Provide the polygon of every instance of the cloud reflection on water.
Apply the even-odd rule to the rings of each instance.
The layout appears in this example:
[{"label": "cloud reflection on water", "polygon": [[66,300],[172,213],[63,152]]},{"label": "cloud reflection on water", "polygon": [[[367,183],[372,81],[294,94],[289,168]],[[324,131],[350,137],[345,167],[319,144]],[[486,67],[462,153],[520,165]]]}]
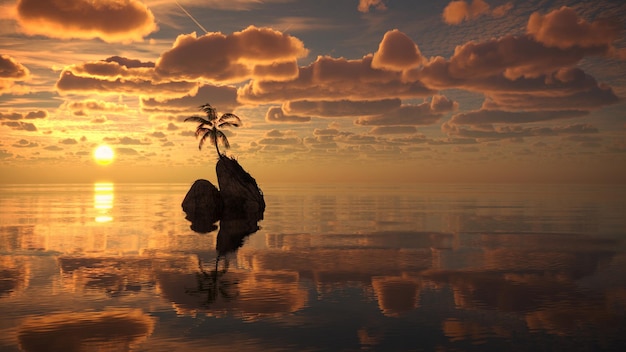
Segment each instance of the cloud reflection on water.
[{"label": "cloud reflection on water", "polygon": [[[475,195],[374,193],[328,196],[304,195],[284,200],[279,193],[266,192],[268,207],[260,227],[256,223],[223,223],[220,230],[205,234],[193,233],[178,206],[185,189],[170,191],[116,185],[115,205],[106,209],[115,220],[104,224],[92,221],[97,211],[93,187],[82,193],[77,191],[68,205],[52,212],[46,207],[59,193],[17,193],[8,203],[4,197],[0,228],[0,310],[3,314],[0,336],[0,346],[15,346],[22,337],[43,341],[76,327],[59,323],[65,313],[90,326],[109,326],[109,310],[135,306],[139,313],[127,312],[134,326],[146,326],[138,316],[152,319],[154,326],[130,337],[111,335],[114,344],[157,350],[162,346],[227,346],[228,341],[203,332],[231,331],[233,339],[243,339],[265,349],[288,345],[304,349],[351,348],[350,338],[367,348],[417,348],[416,332],[430,331],[420,339],[421,346],[465,349],[469,346],[496,347],[512,341],[518,344],[546,343],[550,346],[565,346],[575,338],[582,339],[578,348],[594,346],[602,341],[611,347],[623,340],[626,317],[626,252],[622,218],[616,216],[620,202],[560,201],[558,207],[547,198],[518,199],[503,207],[504,200]],[[218,278],[212,272],[220,245],[225,248]],[[332,332],[345,338],[334,345],[319,338]],[[39,317],[50,317],[49,331],[43,334]],[[317,339],[301,337],[298,329],[305,325]],[[191,331],[185,341],[171,340],[171,336]],[[243,229],[254,234],[223,237]],[[580,217],[581,209],[591,217]]]}]

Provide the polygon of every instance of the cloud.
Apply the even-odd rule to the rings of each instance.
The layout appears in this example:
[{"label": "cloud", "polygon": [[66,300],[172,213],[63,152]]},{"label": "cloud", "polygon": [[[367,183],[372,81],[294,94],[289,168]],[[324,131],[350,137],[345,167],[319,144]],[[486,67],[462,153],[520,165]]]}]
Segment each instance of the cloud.
[{"label": "cloud", "polygon": [[15,154],[8,152],[8,151],[4,149],[0,149],[0,160],[2,159],[6,159],[10,158]]},{"label": "cloud", "polygon": [[141,100],[142,111],[147,112],[177,112],[193,110],[196,111],[199,106],[208,102],[220,111],[229,112],[234,110],[240,105],[237,101],[237,89],[229,86],[218,86],[207,84],[199,87],[195,94],[189,94],[182,97],[170,98],[164,98],[160,99],[144,97]]},{"label": "cloud", "polygon": [[531,15],[527,25],[527,32],[531,35],[539,42],[549,47],[554,47],[565,49],[574,47],[591,48],[599,47],[604,48],[611,47],[614,42],[620,37],[622,31],[621,24],[614,20],[606,19],[599,19],[593,22],[589,22],[578,16],[576,12],[571,8],[564,6],[545,15],[536,12]]},{"label": "cloud", "polygon": [[331,128],[319,129],[315,128],[317,129],[314,129],[313,134],[315,136],[335,136],[340,134],[340,132],[339,130],[335,128]]},{"label": "cloud", "polygon": [[118,138],[119,137],[105,137],[104,136],[103,141],[113,144],[128,145],[145,145],[150,144],[150,141],[146,139],[142,140],[135,138],[133,138],[126,136]]},{"label": "cloud", "polygon": [[132,148],[123,147],[119,147],[115,149],[115,152],[120,155],[125,155],[130,156],[139,155],[139,152],[136,150]]},{"label": "cloud", "polygon": [[515,124],[538,122],[555,120],[579,117],[589,115],[588,111],[578,110],[546,111],[513,111],[491,110],[482,109],[480,110],[457,114],[452,117],[449,122],[450,124],[465,125],[481,125],[498,123]]},{"label": "cloud", "polygon": [[413,126],[378,126],[371,129],[367,134],[376,135],[399,134],[413,134],[417,133],[417,129]]},{"label": "cloud", "polygon": [[24,66],[9,55],[2,54],[0,57],[0,94],[4,92],[8,92],[13,86],[16,81],[20,81],[24,80],[30,76],[30,71]]},{"label": "cloud", "polygon": [[88,111],[105,112],[123,112],[128,110],[130,108],[125,104],[121,104],[99,100],[91,99],[80,101],[66,101],[60,106],[73,112],[71,113],[76,116],[86,116]]},{"label": "cloud", "polygon": [[287,114],[312,116],[321,117],[336,117],[353,116],[374,115],[397,109],[401,106],[401,99],[383,99],[381,100],[372,100],[352,101],[348,100],[328,101],[310,101],[306,100],[288,101],[282,105],[282,110]]},{"label": "cloud", "polygon": [[451,123],[446,122],[442,126],[442,131],[446,133],[450,136],[465,138],[490,139],[505,139],[529,137],[548,137],[572,134],[588,134],[599,133],[598,129],[588,124],[577,124],[566,126],[544,127],[502,126],[481,126],[483,129],[467,129]]},{"label": "cloud", "polygon": [[443,115],[457,108],[458,104],[443,96],[436,95],[430,102],[426,101],[417,105],[405,104],[393,110],[378,115],[361,117],[354,121],[356,125],[375,125],[379,126],[392,125],[428,125],[436,123]]},{"label": "cloud", "polygon": [[380,44],[378,51],[374,54],[371,65],[374,69],[388,69],[398,71],[409,69],[419,66],[422,61],[422,55],[417,45],[405,34],[396,29],[386,32]]},{"label": "cloud", "polygon": [[60,151],[64,150],[63,148],[55,145],[49,145],[51,146],[47,146],[43,148],[43,149],[51,151]]},{"label": "cloud", "polygon": [[22,130],[32,132],[37,130],[36,126],[32,123],[25,122],[19,121],[6,121],[1,124],[9,127],[15,130]]},{"label": "cloud", "polygon": [[37,145],[39,144],[35,142],[31,142],[25,139],[20,139],[20,140],[16,142],[11,146],[18,148],[31,148],[39,146]]},{"label": "cloud", "polygon": [[145,96],[180,97],[190,93],[197,89],[197,84],[192,82],[166,82],[162,83],[154,82],[149,79],[140,79],[136,78],[126,79],[119,78],[112,80],[102,79],[85,76],[78,76],[70,71],[64,70],[61,74],[55,85],[56,89],[61,93],[89,94],[91,93],[115,95],[126,94]]},{"label": "cloud", "polygon": [[59,143],[62,144],[69,145],[73,145],[78,144],[77,140],[73,138],[68,138],[66,139],[60,140]]},{"label": "cloud", "polygon": [[159,138],[164,138],[168,137],[162,132],[160,131],[157,131],[147,134],[152,137]]},{"label": "cloud", "polygon": [[65,68],[66,71],[69,71],[78,76],[84,76],[109,80],[122,79],[139,79],[159,81],[159,79],[154,72],[154,62],[142,62],[142,61],[118,56],[114,56],[101,60],[88,62],[76,65],[70,65]]},{"label": "cloud", "polygon": [[0,57],[0,79],[4,79],[19,80],[23,79],[30,75],[30,73],[28,69],[9,55],[2,54]]},{"label": "cloud", "polygon": [[149,34],[157,30],[154,16],[143,2],[136,0],[57,0],[51,1],[29,0],[18,0],[17,7],[17,19],[24,33],[31,35],[42,35],[55,38],[69,39],[73,38],[86,39],[99,38],[107,42],[123,42],[140,41]]},{"label": "cloud", "polygon": [[444,9],[442,16],[445,23],[453,25],[457,25],[463,22],[475,19],[483,15],[490,15],[494,17],[502,17],[512,8],[512,4],[508,3],[499,6],[491,10],[490,5],[483,0],[474,0],[470,3],[463,0],[458,1],[451,1]]},{"label": "cloud", "polygon": [[163,77],[179,79],[197,79],[202,78],[212,82],[233,83],[244,81],[250,78],[254,71],[255,66],[262,65],[257,71],[262,76],[282,77],[286,79],[294,77],[293,64],[297,58],[305,57],[308,53],[301,40],[294,37],[269,28],[259,28],[250,26],[242,31],[227,35],[220,33],[208,33],[198,38],[195,32],[178,36],[172,48],[162,54],[156,63],[156,72]]},{"label": "cloud", "polygon": [[420,81],[407,81],[403,79],[401,72],[382,70],[372,68],[373,55],[367,55],[361,59],[351,60],[321,56],[307,66],[300,67],[298,77],[292,80],[279,82],[275,81],[254,80],[237,89],[239,100],[244,103],[281,103],[287,100],[293,101],[300,100],[324,100],[328,101],[347,100],[368,100],[375,96],[379,99],[390,99],[422,97],[435,94],[437,92],[426,87]]},{"label": "cloud", "polygon": [[383,0],[359,0],[359,3],[357,8],[359,12],[365,13],[369,12],[372,7],[377,10],[382,11],[387,10],[387,8]]},{"label": "cloud", "polygon": [[306,116],[286,115],[281,107],[270,107],[267,111],[265,117],[265,121],[269,123],[300,123],[309,122],[312,117]]},{"label": "cloud", "polygon": [[284,146],[298,145],[302,145],[302,140],[298,137],[275,137],[271,138],[264,138],[260,139],[257,143],[260,145]]},{"label": "cloud", "polygon": [[39,110],[35,111],[31,111],[26,113],[14,112],[8,113],[4,113],[0,112],[0,120],[11,120],[16,121],[14,120],[33,119],[45,118],[49,115],[48,114],[46,110]]}]

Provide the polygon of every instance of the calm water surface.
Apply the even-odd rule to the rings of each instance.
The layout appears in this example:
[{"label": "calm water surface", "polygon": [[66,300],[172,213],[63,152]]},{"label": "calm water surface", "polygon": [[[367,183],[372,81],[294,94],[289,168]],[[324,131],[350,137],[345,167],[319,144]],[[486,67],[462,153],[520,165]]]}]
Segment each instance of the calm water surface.
[{"label": "calm water surface", "polygon": [[[610,186],[472,186],[465,185],[393,187],[297,186],[263,187],[267,207],[259,230],[244,237],[242,246],[231,234],[238,224],[225,223],[209,233],[194,233],[180,206],[190,184],[93,184],[85,185],[0,185],[0,351],[234,351],[343,351],[366,350],[397,351],[503,351],[559,351],[624,350],[626,339],[626,188]],[[234,250],[217,260],[217,242]]]}]

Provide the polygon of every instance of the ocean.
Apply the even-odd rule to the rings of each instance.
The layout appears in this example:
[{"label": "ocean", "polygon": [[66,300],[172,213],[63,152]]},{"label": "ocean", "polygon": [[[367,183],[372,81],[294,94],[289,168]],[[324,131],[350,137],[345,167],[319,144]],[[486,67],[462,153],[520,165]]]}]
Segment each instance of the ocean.
[{"label": "ocean", "polygon": [[232,224],[216,222],[198,232],[182,211],[181,203],[191,184],[96,184],[0,185],[0,351],[462,351],[623,351],[626,344],[626,186],[609,185],[454,185],[436,184],[400,185],[261,185],[267,205],[262,217],[248,233],[233,235]]}]

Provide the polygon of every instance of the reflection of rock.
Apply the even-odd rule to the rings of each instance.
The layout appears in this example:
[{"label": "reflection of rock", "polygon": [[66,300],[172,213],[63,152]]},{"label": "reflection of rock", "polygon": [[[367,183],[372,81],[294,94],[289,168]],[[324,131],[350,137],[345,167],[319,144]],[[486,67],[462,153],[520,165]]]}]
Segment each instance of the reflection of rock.
[{"label": "reflection of rock", "polygon": [[27,351],[128,351],[146,339],[152,332],[154,328],[154,319],[138,310],[134,309],[120,309],[111,311],[79,313],[61,313],[26,319],[18,331],[18,339],[22,350]]},{"label": "reflection of rock", "polygon": [[372,285],[377,297],[379,307],[385,316],[398,316],[402,313],[418,308],[420,290],[419,289],[419,283],[414,279],[402,277],[374,277],[372,280]]},{"label": "reflection of rock", "polygon": [[244,217],[237,219],[222,219],[220,222],[220,228],[217,237],[216,249],[217,249],[219,255],[223,255],[235,251],[242,246],[245,238],[255,232],[259,229],[257,217]]},{"label": "reflection of rock", "polygon": [[215,285],[218,290],[226,290],[228,295],[218,294],[213,297],[208,297],[208,292],[195,289],[201,284],[202,274],[209,275],[213,273],[183,272],[170,271],[158,273],[157,277],[158,289],[162,296],[171,302],[179,314],[195,315],[200,312],[210,316],[224,316],[230,314],[240,317],[245,320],[253,320],[265,317],[278,316],[294,312],[303,308],[307,301],[307,291],[299,285],[299,277],[297,273],[289,272],[270,272],[256,273],[232,270],[222,273],[216,279]]}]

